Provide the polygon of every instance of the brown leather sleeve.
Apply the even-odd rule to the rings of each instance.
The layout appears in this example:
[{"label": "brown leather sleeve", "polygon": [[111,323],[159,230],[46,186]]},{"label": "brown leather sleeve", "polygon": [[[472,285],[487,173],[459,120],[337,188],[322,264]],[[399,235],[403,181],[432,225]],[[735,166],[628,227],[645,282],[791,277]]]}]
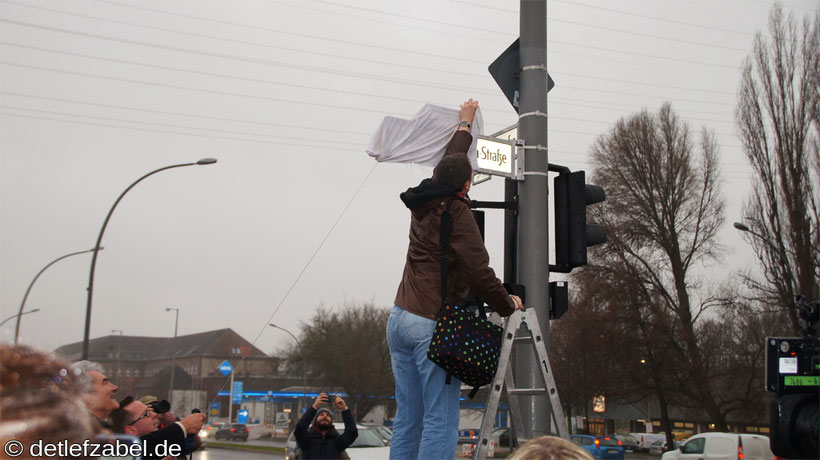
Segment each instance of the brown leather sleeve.
[{"label": "brown leather sleeve", "polygon": [[460,153],[462,154],[466,154],[473,140],[472,136],[469,131],[457,130],[447,145],[444,156]]},{"label": "brown leather sleeve", "polygon": [[450,244],[453,249],[458,260],[460,269],[465,277],[470,288],[474,291],[495,311],[502,316],[510,316],[514,311],[514,303],[489,264],[489,256],[481,237],[479,229],[466,203],[454,203],[451,209],[453,220]]}]

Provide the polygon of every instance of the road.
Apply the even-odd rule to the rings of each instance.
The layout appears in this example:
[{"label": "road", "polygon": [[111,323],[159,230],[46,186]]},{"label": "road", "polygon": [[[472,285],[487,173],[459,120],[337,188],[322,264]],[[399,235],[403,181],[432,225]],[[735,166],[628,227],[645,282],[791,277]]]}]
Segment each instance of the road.
[{"label": "road", "polygon": [[280,454],[266,453],[252,452],[237,450],[233,450],[213,448],[207,448],[203,451],[194,452],[193,460],[280,460],[284,459],[284,455]]}]

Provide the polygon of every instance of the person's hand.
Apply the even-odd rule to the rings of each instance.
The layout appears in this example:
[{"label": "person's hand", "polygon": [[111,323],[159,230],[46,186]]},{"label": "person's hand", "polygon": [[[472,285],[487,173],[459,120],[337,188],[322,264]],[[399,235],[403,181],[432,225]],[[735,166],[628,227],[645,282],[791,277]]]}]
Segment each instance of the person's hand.
[{"label": "person's hand", "polygon": [[520,298],[516,295],[510,295],[510,296],[514,303],[514,309],[517,310],[523,311],[526,309],[525,308]]},{"label": "person's hand", "polygon": [[338,409],[342,411],[347,410],[347,406],[345,402],[341,397],[341,396],[337,395],[334,404]]},{"label": "person's hand", "polygon": [[313,404],[313,409],[318,409],[320,405],[325,404],[329,401],[328,400],[326,393],[320,393],[316,398]]},{"label": "person's hand", "polygon": [[197,414],[190,414],[180,421],[186,429],[186,434],[195,434],[199,432],[202,428],[206,415],[198,412]]},{"label": "person's hand", "polygon": [[469,99],[460,106],[460,121],[466,121],[472,125],[475,115],[476,111],[478,107],[478,101],[473,101],[473,99]]}]

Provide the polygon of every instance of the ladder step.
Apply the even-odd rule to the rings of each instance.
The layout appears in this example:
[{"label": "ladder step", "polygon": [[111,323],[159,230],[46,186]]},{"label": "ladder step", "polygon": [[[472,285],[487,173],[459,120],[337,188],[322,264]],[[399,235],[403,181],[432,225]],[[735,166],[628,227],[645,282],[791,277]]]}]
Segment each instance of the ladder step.
[{"label": "ladder step", "polygon": [[518,336],[513,339],[513,343],[533,343],[533,339],[532,335],[526,335],[524,336]]},{"label": "ladder step", "polygon": [[531,395],[539,395],[547,393],[545,388],[527,388],[525,389],[507,389],[508,394],[513,395],[522,395],[526,396]]}]

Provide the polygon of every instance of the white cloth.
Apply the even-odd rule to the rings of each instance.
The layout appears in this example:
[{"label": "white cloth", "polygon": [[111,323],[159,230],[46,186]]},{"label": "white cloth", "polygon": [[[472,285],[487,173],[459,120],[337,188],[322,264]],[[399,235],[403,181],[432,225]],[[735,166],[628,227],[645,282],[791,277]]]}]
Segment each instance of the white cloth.
[{"label": "white cloth", "polygon": [[[427,104],[411,119],[407,120],[389,116],[384,118],[369,142],[366,152],[378,162],[414,163],[433,167],[437,165],[446,150],[446,146],[457,129],[460,118],[459,110]],[[480,110],[477,109],[471,128],[473,140],[468,152],[468,157],[475,170],[477,168],[476,155],[476,144],[478,137],[483,131],[483,121]]]}]

